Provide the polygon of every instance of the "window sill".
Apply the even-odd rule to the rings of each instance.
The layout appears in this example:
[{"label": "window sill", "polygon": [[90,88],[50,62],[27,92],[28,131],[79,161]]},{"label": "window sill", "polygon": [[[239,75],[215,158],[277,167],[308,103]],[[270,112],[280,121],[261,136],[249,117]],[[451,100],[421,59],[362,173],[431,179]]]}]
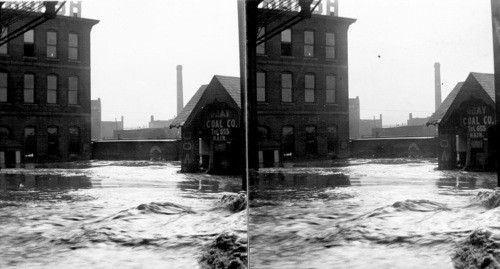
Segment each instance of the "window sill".
[{"label": "window sill", "polygon": [[12,103],[8,102],[0,102],[0,105],[12,105]]},{"label": "window sill", "polygon": [[61,105],[60,104],[54,103],[46,103],[46,107],[47,106],[57,107]]},{"label": "window sill", "polygon": [[288,106],[295,106],[295,103],[291,102],[282,102],[281,105]]},{"label": "window sill", "polygon": [[304,105],[309,106],[316,106],[319,105],[315,102],[308,102],[306,103],[305,101]]},{"label": "window sill", "polygon": [[269,103],[268,102],[264,102],[260,101],[260,103],[258,100],[257,104],[260,105],[268,105]]},{"label": "window sill", "polygon": [[37,57],[31,56],[23,56],[24,61],[25,60],[32,61],[36,61],[37,59]]},{"label": "window sill", "polygon": [[72,60],[68,59],[68,62],[71,63],[79,64],[82,62],[79,60]]},{"label": "window sill", "polygon": [[0,54],[0,57],[3,58],[11,58],[11,55],[7,54]]},{"label": "window sill", "polygon": [[326,103],[325,106],[339,106],[339,104],[337,103]]},{"label": "window sill", "polygon": [[293,59],[296,57],[292,56],[281,55],[281,58],[288,59]]},{"label": "window sill", "polygon": [[78,108],[82,106],[78,104],[77,104],[68,104],[68,107],[73,107]]},{"label": "window sill", "polygon": [[314,61],[318,60],[317,57],[310,57],[304,56],[303,59],[306,60],[314,60]]},{"label": "window sill", "polygon": [[47,57],[46,60],[49,61],[56,62],[60,62],[59,58],[51,58]]},{"label": "window sill", "polygon": [[28,106],[34,107],[38,107],[38,104],[34,103],[23,103],[23,105]]}]

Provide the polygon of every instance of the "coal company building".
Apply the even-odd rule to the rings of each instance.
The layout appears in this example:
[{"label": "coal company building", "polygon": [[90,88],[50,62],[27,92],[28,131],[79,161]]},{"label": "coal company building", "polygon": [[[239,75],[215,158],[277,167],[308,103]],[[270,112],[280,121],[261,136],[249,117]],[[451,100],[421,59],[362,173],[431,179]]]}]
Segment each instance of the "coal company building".
[{"label": "coal company building", "polygon": [[[23,33],[0,46],[0,166],[16,165],[23,163],[54,161],[65,161],[73,159],[88,159],[90,155],[91,127],[91,114],[90,98],[91,94],[90,43],[91,28],[99,21],[74,16],[57,16]],[[43,14],[36,12],[28,12],[4,7],[0,11],[1,33],[3,38],[7,36]]]}]

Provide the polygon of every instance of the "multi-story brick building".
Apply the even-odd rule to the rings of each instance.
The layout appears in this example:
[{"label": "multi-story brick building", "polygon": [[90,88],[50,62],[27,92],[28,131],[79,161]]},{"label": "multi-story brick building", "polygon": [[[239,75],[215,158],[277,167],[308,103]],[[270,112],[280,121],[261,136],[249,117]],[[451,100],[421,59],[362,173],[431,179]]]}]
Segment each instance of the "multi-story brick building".
[{"label": "multi-story brick building", "polygon": [[[278,158],[301,157],[316,157],[327,156],[344,157],[348,155],[349,126],[348,81],[348,28],[356,20],[337,16],[333,15],[319,15],[315,14],[257,46],[257,117],[259,133],[259,162],[263,165],[277,164],[282,160]],[[278,22],[273,22],[272,18],[279,10],[259,9],[259,18],[270,21],[266,27],[259,30],[259,34],[275,27]],[[294,16],[298,12],[289,12],[285,15],[280,16]]]},{"label": "multi-story brick building", "polygon": [[[11,40],[0,47],[0,141],[0,161],[1,165],[25,162],[62,161],[72,159],[84,159],[90,157],[91,124],[91,109],[90,35],[92,27],[99,21],[83,18],[58,15],[54,18],[43,23]],[[10,22],[2,26],[2,36],[21,28],[30,21],[44,14],[1,8],[2,22]]]}]

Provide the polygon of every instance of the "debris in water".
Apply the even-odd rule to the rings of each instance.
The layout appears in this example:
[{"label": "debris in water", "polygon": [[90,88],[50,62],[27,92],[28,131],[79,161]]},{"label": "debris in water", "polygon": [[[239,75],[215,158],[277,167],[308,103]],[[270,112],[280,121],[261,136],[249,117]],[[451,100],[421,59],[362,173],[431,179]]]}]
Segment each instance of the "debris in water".
[{"label": "debris in water", "polygon": [[233,194],[225,195],[222,197],[220,202],[224,205],[230,210],[235,213],[239,212],[246,209],[247,207],[246,191],[241,191],[237,194]]},{"label": "debris in water", "polygon": [[475,230],[468,238],[458,243],[456,252],[453,260],[455,268],[464,268],[473,269],[477,268],[500,269],[500,242],[495,241],[493,238],[492,233],[486,230]]},{"label": "debris in water", "polygon": [[225,232],[216,237],[214,241],[203,248],[201,257],[199,262],[201,269],[246,269],[248,261],[247,256],[247,240],[231,233]]},{"label": "debris in water", "polygon": [[476,201],[487,208],[491,209],[500,206],[500,188],[496,188],[493,190],[486,190],[478,192],[477,196],[475,198]]}]

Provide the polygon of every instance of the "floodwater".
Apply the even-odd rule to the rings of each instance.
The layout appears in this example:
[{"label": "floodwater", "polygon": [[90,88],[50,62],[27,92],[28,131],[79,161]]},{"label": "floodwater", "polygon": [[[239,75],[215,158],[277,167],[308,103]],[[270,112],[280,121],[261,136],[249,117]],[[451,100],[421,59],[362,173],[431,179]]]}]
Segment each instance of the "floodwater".
[{"label": "floodwater", "polygon": [[251,268],[453,268],[452,257],[455,252],[455,243],[469,235],[476,228],[483,227],[497,234],[500,228],[500,208],[486,209],[473,200],[479,190],[495,188],[497,183],[496,174],[458,171],[438,171],[436,162],[432,160],[390,159],[346,160],[341,163],[332,162],[321,168],[296,167],[292,168],[272,168],[262,169],[250,185],[250,216],[249,220],[250,260]]},{"label": "floodwater", "polygon": [[0,268],[197,268],[202,246],[210,242],[221,232],[230,231],[246,239],[246,212],[232,213],[218,202],[224,194],[235,193],[241,190],[241,181],[239,177],[218,176],[203,174],[179,174],[180,163],[167,163],[114,161],[77,163],[70,168],[0,169]]}]

